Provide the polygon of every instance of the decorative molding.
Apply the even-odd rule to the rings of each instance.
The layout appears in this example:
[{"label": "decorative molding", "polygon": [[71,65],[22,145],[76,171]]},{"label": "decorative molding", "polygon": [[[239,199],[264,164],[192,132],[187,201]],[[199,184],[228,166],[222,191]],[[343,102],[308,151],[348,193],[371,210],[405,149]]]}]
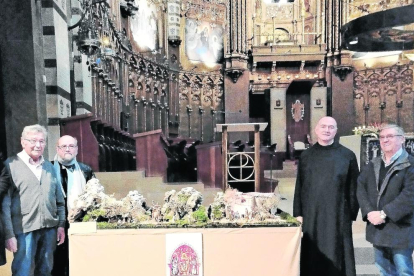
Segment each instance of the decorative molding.
[{"label": "decorative molding", "polygon": [[277,5],[272,5],[266,6],[266,20],[272,20],[273,17],[280,21],[283,20],[287,20],[293,18],[294,11],[293,10],[294,6],[292,2],[291,4]]},{"label": "decorative molding", "polygon": [[339,77],[341,81],[344,81],[348,75],[349,74],[352,72],[353,72],[353,67],[348,65],[341,65],[339,66],[335,66],[334,68],[334,72],[335,76]]},{"label": "decorative molding", "polygon": [[232,79],[233,83],[236,83],[241,75],[244,73],[244,69],[243,69],[229,68],[231,69],[226,69],[226,75]]},{"label": "decorative molding", "polygon": [[202,21],[206,21],[220,23],[224,23],[226,16],[226,0],[212,0],[208,1],[200,0],[185,0],[181,2],[181,15],[191,19],[196,19]]}]

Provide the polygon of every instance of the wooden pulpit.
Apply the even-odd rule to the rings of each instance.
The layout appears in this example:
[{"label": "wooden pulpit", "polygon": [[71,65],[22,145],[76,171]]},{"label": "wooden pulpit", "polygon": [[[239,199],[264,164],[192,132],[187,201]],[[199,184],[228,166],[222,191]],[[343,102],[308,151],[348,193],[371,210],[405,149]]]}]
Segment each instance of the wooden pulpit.
[{"label": "wooden pulpit", "polygon": [[228,157],[228,132],[254,132],[254,182],[255,192],[259,192],[260,190],[260,131],[262,131],[267,127],[268,123],[234,123],[232,124],[216,124],[216,132],[222,132],[222,147],[223,169],[223,174],[222,186],[224,192],[228,187],[228,176],[229,170]]}]

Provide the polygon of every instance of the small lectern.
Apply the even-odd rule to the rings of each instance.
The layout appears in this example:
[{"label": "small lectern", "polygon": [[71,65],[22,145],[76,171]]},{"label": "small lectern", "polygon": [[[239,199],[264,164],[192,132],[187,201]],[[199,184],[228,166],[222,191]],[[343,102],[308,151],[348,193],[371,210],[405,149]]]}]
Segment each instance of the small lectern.
[{"label": "small lectern", "polygon": [[228,160],[229,156],[228,151],[228,132],[250,132],[254,131],[254,174],[255,192],[260,192],[260,131],[262,131],[267,127],[268,123],[235,123],[233,124],[216,124],[216,132],[222,132],[222,147],[223,169],[223,175],[222,186],[224,192],[228,187],[228,181],[229,165]]}]

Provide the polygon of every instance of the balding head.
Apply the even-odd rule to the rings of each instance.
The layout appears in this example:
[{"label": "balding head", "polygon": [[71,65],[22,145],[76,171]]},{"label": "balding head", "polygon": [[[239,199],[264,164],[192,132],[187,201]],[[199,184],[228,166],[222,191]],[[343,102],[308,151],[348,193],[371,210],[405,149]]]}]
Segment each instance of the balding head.
[{"label": "balding head", "polygon": [[320,145],[324,146],[332,144],[334,140],[334,138],[337,132],[337,124],[335,119],[331,117],[327,116],[320,119],[315,129],[315,132],[317,136],[318,142]]},{"label": "balding head", "polygon": [[61,137],[58,141],[56,150],[57,150],[58,155],[61,159],[62,161],[66,162],[70,162],[78,155],[77,139],[71,136],[67,135]]}]

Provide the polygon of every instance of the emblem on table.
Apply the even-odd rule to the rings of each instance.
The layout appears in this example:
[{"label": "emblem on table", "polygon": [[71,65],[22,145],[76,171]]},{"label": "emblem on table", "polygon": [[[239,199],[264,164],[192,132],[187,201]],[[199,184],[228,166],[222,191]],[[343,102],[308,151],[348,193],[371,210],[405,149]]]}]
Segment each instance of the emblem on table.
[{"label": "emblem on table", "polygon": [[170,263],[168,264],[170,269],[170,276],[198,275],[199,275],[200,266],[199,259],[195,251],[191,246],[185,245],[180,245],[174,252],[171,257]]}]

